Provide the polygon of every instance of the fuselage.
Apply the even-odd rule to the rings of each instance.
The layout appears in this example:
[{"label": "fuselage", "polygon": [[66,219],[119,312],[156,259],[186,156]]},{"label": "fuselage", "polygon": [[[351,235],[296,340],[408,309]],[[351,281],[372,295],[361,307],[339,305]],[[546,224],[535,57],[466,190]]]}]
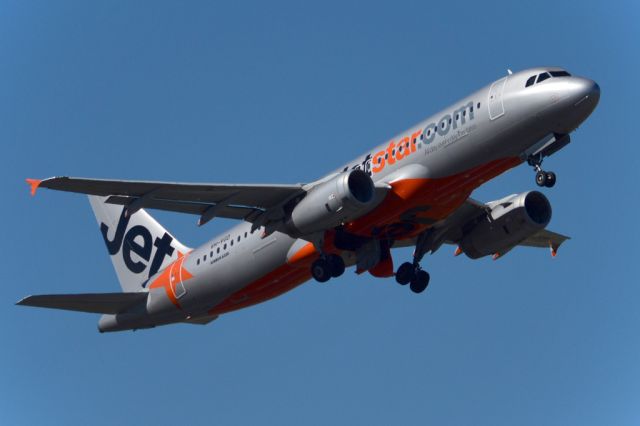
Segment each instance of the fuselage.
[{"label": "fuselage", "polygon": [[[375,184],[391,187],[372,210],[353,221],[343,224],[346,232],[364,238],[394,241],[413,238],[457,209],[469,196],[474,189],[525,160],[523,153],[550,134],[567,135],[578,127],[594,109],[599,99],[599,86],[589,79],[565,75],[550,77],[541,82],[527,85],[529,78],[545,72],[563,74],[559,68],[546,67],[531,69],[508,75],[461,99],[334,171],[316,183],[327,180],[344,171],[359,169],[369,174]],[[277,231],[266,236],[259,230],[251,233],[251,223],[243,222],[183,256],[150,279],[147,284],[149,293],[146,312],[102,316],[100,330],[112,330],[147,327],[181,321],[210,318],[273,298],[310,279],[309,265],[319,254],[312,243]]]}]

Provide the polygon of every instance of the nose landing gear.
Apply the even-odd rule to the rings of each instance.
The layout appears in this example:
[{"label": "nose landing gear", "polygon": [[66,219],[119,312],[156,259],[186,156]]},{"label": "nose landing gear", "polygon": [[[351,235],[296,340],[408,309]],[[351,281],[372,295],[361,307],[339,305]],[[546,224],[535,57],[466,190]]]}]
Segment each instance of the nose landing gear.
[{"label": "nose landing gear", "polygon": [[556,182],[556,176],[554,172],[550,172],[542,170],[542,156],[543,155],[539,154],[534,156],[529,157],[527,161],[529,165],[533,167],[536,172],[535,179],[537,185],[541,187],[546,187],[550,188],[554,186]]}]

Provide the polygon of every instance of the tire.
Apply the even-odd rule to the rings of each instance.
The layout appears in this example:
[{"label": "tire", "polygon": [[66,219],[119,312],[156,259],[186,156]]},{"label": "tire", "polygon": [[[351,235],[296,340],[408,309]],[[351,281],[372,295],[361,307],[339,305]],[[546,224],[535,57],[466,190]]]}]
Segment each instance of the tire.
[{"label": "tire", "polygon": [[539,171],[536,173],[535,180],[537,185],[541,187],[542,187],[546,186],[547,180],[547,173],[543,171]]},{"label": "tire", "polygon": [[311,273],[314,279],[319,282],[323,283],[328,281],[331,277],[329,265],[327,261],[323,259],[317,259],[311,266]]},{"label": "tire", "polygon": [[553,187],[555,185],[556,181],[556,177],[555,173],[551,172],[547,172],[546,175],[546,179],[545,186],[549,188]]},{"label": "tire", "polygon": [[416,273],[414,280],[412,280],[410,286],[411,290],[415,293],[422,293],[427,287],[429,283],[430,277],[427,272],[419,269]]},{"label": "tire", "polygon": [[396,273],[395,276],[397,283],[401,285],[406,285],[414,279],[415,275],[415,269],[412,263],[408,262],[404,262],[406,263],[401,264]]},{"label": "tire", "polygon": [[344,261],[341,256],[332,254],[327,257],[327,261],[331,277],[336,278],[342,275],[345,271],[345,265]]}]

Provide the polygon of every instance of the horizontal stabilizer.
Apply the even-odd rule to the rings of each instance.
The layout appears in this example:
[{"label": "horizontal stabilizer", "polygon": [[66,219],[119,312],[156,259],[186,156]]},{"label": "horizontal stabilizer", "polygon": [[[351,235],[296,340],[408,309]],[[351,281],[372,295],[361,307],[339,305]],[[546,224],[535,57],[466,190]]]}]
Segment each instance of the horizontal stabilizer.
[{"label": "horizontal stabilizer", "polygon": [[142,303],[146,300],[148,293],[144,292],[136,292],[134,293],[110,293],[76,294],[42,295],[29,296],[17,302],[17,305],[50,308],[94,313],[113,314],[120,313],[128,309],[137,304]]}]

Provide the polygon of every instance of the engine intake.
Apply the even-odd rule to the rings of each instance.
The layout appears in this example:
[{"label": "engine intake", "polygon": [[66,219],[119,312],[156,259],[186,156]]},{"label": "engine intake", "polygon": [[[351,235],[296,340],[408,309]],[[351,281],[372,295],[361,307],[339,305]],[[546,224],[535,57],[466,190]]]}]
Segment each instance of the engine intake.
[{"label": "engine intake", "polygon": [[361,216],[371,210],[376,205],[374,183],[368,174],[360,170],[354,170],[340,174],[335,177],[312,188],[306,195],[293,209],[285,222],[285,226],[289,234],[300,236],[333,228]]},{"label": "engine intake", "polygon": [[482,217],[477,223],[466,225],[472,228],[465,233],[460,243],[460,247],[468,257],[474,259],[507,251],[527,238],[547,226],[551,219],[552,211],[549,201],[543,194],[537,191],[532,191],[511,196],[488,204],[491,209],[490,213]]}]

